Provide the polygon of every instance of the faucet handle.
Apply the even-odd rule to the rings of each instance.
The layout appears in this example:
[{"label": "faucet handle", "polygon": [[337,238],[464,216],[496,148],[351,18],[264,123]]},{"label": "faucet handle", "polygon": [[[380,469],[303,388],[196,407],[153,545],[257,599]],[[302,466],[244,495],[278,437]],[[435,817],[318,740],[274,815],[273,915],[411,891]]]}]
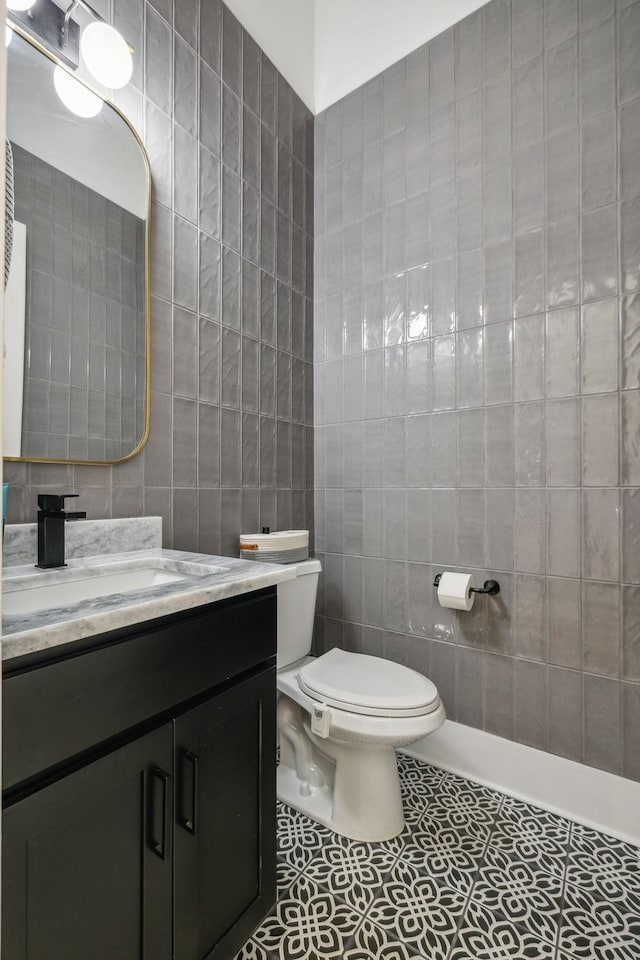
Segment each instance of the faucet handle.
[{"label": "faucet handle", "polygon": [[60,511],[64,510],[64,502],[66,499],[79,497],[79,494],[74,493],[72,494],[61,495],[47,494],[39,494],[37,499],[39,509],[50,511]]}]

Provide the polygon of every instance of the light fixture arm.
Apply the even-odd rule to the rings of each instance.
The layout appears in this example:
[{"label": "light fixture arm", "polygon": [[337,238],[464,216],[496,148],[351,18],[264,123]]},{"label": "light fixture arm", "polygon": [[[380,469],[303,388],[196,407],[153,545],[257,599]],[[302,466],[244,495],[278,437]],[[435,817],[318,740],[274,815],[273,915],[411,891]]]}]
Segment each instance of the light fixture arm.
[{"label": "light fixture arm", "polygon": [[65,12],[62,30],[61,42],[63,49],[67,47],[69,36],[69,23],[73,13],[79,4],[79,0],[73,0]]},{"label": "light fixture arm", "polygon": [[[62,30],[62,47],[65,48],[67,46],[69,34],[69,23],[73,14],[78,7],[82,8],[98,21],[104,23],[108,22],[85,0],[72,0],[64,15],[64,20]],[[136,50],[126,41],[132,55]]]}]

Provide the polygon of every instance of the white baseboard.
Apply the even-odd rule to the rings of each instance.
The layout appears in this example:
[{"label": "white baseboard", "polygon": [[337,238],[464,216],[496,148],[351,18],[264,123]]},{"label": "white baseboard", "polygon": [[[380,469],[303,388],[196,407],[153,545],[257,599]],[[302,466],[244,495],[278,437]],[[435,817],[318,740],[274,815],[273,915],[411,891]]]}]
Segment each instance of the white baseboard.
[{"label": "white baseboard", "polygon": [[447,720],[439,730],[403,751],[422,760],[591,827],[640,846],[640,783],[569,760]]}]

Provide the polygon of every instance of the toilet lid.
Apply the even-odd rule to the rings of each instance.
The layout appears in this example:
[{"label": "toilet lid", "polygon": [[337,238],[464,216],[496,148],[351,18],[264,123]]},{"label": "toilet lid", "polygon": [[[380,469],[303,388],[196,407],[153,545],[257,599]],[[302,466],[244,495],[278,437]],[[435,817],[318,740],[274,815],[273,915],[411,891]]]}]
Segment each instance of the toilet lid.
[{"label": "toilet lid", "polygon": [[349,712],[382,717],[406,717],[426,714],[436,710],[440,703],[437,688],[429,679],[408,667],[381,658],[351,653],[335,648],[318,658],[308,662],[299,672],[298,681],[303,691],[315,699]]}]

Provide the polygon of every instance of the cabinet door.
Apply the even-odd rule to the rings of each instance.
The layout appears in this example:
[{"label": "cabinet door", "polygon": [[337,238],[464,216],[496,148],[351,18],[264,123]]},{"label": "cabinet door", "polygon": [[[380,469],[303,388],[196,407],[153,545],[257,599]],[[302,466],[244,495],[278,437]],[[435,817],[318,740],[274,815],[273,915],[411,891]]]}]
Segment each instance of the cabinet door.
[{"label": "cabinet door", "polygon": [[171,852],[173,728],[168,724],[73,772],[7,808],[3,815],[2,960],[172,960],[172,869]]},{"label": "cabinet door", "polygon": [[232,957],[275,901],[275,669],[271,669],[217,697],[176,720],[176,781],[174,854],[175,860],[176,960],[198,960]]}]

